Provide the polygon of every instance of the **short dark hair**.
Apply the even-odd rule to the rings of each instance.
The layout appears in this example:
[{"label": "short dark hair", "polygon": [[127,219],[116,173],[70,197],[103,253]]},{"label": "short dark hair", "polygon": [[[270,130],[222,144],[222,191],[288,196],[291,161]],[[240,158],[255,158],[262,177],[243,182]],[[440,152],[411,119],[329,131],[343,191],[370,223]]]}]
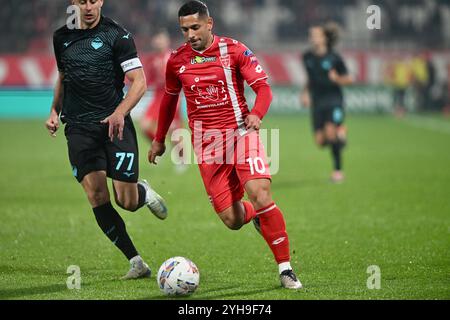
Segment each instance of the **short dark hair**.
[{"label": "short dark hair", "polygon": [[208,8],[206,4],[202,2],[197,0],[193,0],[186,3],[179,9],[178,15],[179,19],[181,17],[197,14],[201,17],[210,17]]}]

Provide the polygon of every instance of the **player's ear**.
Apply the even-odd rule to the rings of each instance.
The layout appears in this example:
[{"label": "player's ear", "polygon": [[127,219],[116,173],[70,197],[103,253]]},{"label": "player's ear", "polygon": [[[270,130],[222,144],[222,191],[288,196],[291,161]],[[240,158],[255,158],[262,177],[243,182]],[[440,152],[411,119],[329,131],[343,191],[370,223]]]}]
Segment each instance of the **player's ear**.
[{"label": "player's ear", "polygon": [[212,31],[214,25],[214,21],[212,17],[208,17],[207,24],[209,32],[210,31]]}]

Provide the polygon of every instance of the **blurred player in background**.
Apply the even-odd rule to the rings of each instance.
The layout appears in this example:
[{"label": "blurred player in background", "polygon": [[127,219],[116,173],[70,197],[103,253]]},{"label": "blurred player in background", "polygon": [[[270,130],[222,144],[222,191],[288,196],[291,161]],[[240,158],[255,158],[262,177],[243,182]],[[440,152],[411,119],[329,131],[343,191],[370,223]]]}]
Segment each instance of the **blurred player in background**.
[{"label": "blurred player in background", "polygon": [[[161,197],[153,191],[145,180],[138,181],[139,172],[137,139],[130,113],[142,97],[146,89],[146,80],[133,38],[129,32],[112,20],[101,15],[103,0],[74,0],[71,2],[80,8],[81,29],[73,29],[63,26],[54,33],[53,43],[59,74],[54,93],[50,116],[45,125],[51,135],[55,137],[59,126],[59,116],[64,124],[70,161],[74,176],[84,189],[99,226],[104,233],[129,260],[131,267],[123,279],[132,279],[150,276],[150,269],[140,256],[127,232],[125,224],[121,217],[111,204],[107,181],[107,177],[111,177],[116,204],[128,211],[134,212],[145,205],[160,219],[166,219],[167,210]],[[123,98],[124,78],[130,81],[130,86],[127,96]]]},{"label": "blurred player in background", "polygon": [[[166,78],[166,90],[161,106],[158,125],[158,131],[149,154],[149,162],[156,164],[155,159],[165,152],[165,138],[176,111],[180,92],[183,90],[187,100],[189,124],[193,134],[194,149],[199,160],[199,168],[206,190],[217,213],[226,226],[233,230],[237,230],[252,220],[271,249],[278,264],[280,281],[283,287],[291,289],[300,289],[302,286],[293,271],[290,262],[289,241],[283,214],[271,198],[271,176],[258,131],[272,100],[272,92],[267,80],[267,76],[253,53],[244,45],[233,39],[217,36],[212,33],[213,21],[205,4],[199,1],[190,1],[179,9],[179,21],[186,43],[171,55],[167,65]],[[244,94],[244,82],[245,80],[257,95],[254,107],[250,113]],[[203,151],[212,147],[219,153],[208,158]],[[222,161],[225,154],[235,156],[234,161]],[[216,139],[206,138],[212,132],[219,135]],[[251,202],[241,200],[246,191]],[[227,137],[229,131],[235,134]],[[223,153],[223,145],[226,141],[226,147]],[[201,141],[195,140],[200,136]]]},{"label": "blurred player in background", "polygon": [[[170,37],[166,30],[160,29],[154,36],[152,40],[152,46],[155,51],[154,57],[147,67],[146,73],[153,86],[153,98],[148,107],[140,122],[141,128],[151,143],[154,140],[156,133],[161,102],[165,92],[165,75],[166,65],[172,51],[170,48]],[[181,111],[180,104],[178,104],[174,119],[169,131],[169,137],[174,130],[183,128],[183,117]],[[183,150],[181,149],[179,153],[179,162],[176,167],[177,172],[182,173],[187,167],[183,162]],[[171,141],[175,145],[182,146],[182,141],[178,140],[179,141]]]},{"label": "blurred player in background", "polygon": [[346,141],[346,128],[344,125],[344,101],[343,97],[342,86],[351,84],[353,81],[352,77],[348,74],[347,68],[342,58],[334,49],[339,37],[339,29],[337,25],[333,23],[329,23],[322,26],[314,26],[310,29],[309,33],[312,49],[306,52],[303,57],[303,61],[308,75],[308,82],[301,96],[302,104],[306,107],[311,108],[312,123],[315,134],[315,141],[317,145],[322,147],[330,146],[332,153],[334,170],[331,176],[332,181],[337,183],[344,181],[344,176],[342,168],[342,151]]}]

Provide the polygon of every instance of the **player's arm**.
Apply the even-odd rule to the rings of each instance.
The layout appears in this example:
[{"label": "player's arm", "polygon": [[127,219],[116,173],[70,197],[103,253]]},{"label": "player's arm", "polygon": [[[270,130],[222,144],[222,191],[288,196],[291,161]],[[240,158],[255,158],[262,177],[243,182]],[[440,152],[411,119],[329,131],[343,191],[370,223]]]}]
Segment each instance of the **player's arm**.
[{"label": "player's arm", "polygon": [[59,116],[61,112],[62,108],[63,94],[64,91],[63,84],[64,75],[63,70],[63,62],[62,62],[60,49],[61,47],[61,41],[55,32],[53,36],[53,45],[56,63],[59,71],[57,81],[54,90],[54,94],[53,101],[51,106],[50,115],[45,124],[47,129],[52,137],[56,137],[56,133],[59,128]]},{"label": "player's arm", "polygon": [[251,87],[256,94],[255,104],[251,112],[245,120],[246,127],[247,131],[249,129],[259,130],[261,125],[262,120],[267,113],[271,104],[273,96],[272,91],[270,86],[266,80],[262,80],[255,82]]},{"label": "player's arm", "polygon": [[302,91],[300,97],[302,105],[303,106],[306,108],[310,108],[311,106],[311,98],[309,86],[309,82],[307,82]]},{"label": "player's arm", "polygon": [[147,88],[145,75],[142,64],[138,56],[133,37],[125,30],[121,30],[116,39],[113,47],[114,59],[117,64],[119,64],[122,70],[130,84],[128,92],[125,98],[117,107],[113,114],[100,122],[109,125],[109,135],[111,142],[116,135],[121,140],[123,139],[124,119],[137,104],[145,93]]},{"label": "player's arm", "polygon": [[335,66],[336,67],[331,70],[330,69],[329,76],[330,80],[334,82],[340,86],[345,86],[353,84],[354,80],[352,76],[350,75],[346,66],[343,60],[339,55]]},{"label": "player's arm", "polygon": [[261,125],[262,120],[267,113],[271,103],[273,95],[270,86],[267,82],[268,77],[253,52],[242,44],[238,44],[236,47],[236,54],[235,58],[240,72],[243,77],[256,94],[255,104],[251,112],[244,121],[245,121],[246,129],[250,129],[259,130]]},{"label": "player's arm", "polygon": [[148,159],[151,164],[156,164],[156,157],[164,155],[166,149],[165,144],[165,140],[167,133],[174,118],[177,108],[179,98],[179,94],[170,94],[166,92],[163,97],[161,104],[159,113],[158,120],[157,132],[153,141],[151,149],[148,154]]},{"label": "player's arm", "polygon": [[159,109],[158,123],[158,127],[155,138],[152,143],[152,147],[148,153],[148,161],[151,163],[156,164],[156,157],[162,156],[166,150],[166,146],[164,142],[177,110],[179,96],[182,88],[181,82],[174,69],[172,57],[166,63],[166,91],[161,101],[161,105]]},{"label": "player's arm", "polygon": [[170,58],[166,66],[166,90],[162,100],[159,112],[157,131],[156,135],[148,154],[149,163],[156,164],[156,157],[164,155],[165,150],[165,139],[176,112],[180,93],[182,86],[180,81],[178,78],[176,73],[173,68],[173,62]]},{"label": "player's arm", "polygon": [[[306,108],[310,108],[312,104],[311,100],[310,87],[309,79],[307,79],[306,83],[300,94],[300,100],[302,105]],[[309,77],[308,72],[308,70],[306,66],[307,64],[306,60],[307,60],[308,53],[307,53],[302,56],[304,74],[305,74],[307,78]]]},{"label": "player's arm", "polygon": [[340,86],[345,86],[350,85],[354,83],[354,80],[352,76],[348,74],[346,75],[339,75],[339,74],[335,69],[331,69],[329,75],[330,80],[336,83]]},{"label": "player's arm", "polygon": [[54,90],[54,94],[53,101],[51,106],[50,115],[46,122],[46,127],[52,137],[56,137],[56,132],[59,128],[59,115],[62,109],[63,93],[63,82],[64,74],[61,72],[59,72],[56,84]]},{"label": "player's arm", "polygon": [[112,141],[115,136],[118,136],[121,141],[123,139],[124,119],[138,103],[145,93],[147,88],[145,74],[143,69],[144,68],[141,67],[128,71],[125,75],[130,84],[129,89],[125,98],[119,105],[116,109],[114,113],[102,121],[102,123],[109,123],[109,136]]}]

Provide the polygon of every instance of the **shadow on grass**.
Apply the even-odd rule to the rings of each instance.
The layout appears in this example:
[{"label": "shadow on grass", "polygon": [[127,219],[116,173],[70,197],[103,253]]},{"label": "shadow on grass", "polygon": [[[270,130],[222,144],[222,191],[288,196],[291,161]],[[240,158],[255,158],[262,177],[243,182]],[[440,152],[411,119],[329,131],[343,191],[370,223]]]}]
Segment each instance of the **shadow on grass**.
[{"label": "shadow on grass", "polygon": [[300,179],[292,180],[286,179],[281,181],[277,181],[275,177],[273,184],[273,188],[277,190],[288,189],[286,190],[292,189],[307,188],[316,188],[321,187],[325,184],[331,184],[330,180],[327,178],[320,178],[312,179],[314,178],[304,179]]},{"label": "shadow on grass", "polygon": [[24,288],[4,289],[0,289],[0,299],[10,299],[14,298],[29,299],[33,299],[28,297],[44,294],[56,293],[68,290],[66,284],[52,284],[54,285],[39,286]]},{"label": "shadow on grass", "polygon": [[[273,291],[280,290],[280,286],[269,288],[263,288],[259,289],[236,292],[240,287],[238,286],[229,286],[227,287],[214,288],[207,290],[203,290],[190,296],[179,296],[167,297],[162,294],[155,296],[148,297],[144,297],[138,300],[194,300],[217,300],[230,298],[237,299],[240,297],[244,298],[254,294],[265,293]],[[223,291],[230,291],[228,290],[234,290],[227,293]]]}]

